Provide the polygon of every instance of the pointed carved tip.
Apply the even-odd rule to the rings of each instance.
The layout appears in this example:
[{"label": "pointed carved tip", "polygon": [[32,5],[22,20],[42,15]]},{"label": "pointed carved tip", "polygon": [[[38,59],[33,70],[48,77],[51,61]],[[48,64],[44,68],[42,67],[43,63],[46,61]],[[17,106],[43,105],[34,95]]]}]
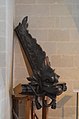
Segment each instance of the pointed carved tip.
[{"label": "pointed carved tip", "polygon": [[22,23],[23,24],[27,23],[28,19],[28,16],[27,16],[23,18]]},{"label": "pointed carved tip", "polygon": [[22,23],[22,24],[26,30],[28,27],[28,22],[27,24],[28,19],[28,16],[27,16],[23,18]]}]

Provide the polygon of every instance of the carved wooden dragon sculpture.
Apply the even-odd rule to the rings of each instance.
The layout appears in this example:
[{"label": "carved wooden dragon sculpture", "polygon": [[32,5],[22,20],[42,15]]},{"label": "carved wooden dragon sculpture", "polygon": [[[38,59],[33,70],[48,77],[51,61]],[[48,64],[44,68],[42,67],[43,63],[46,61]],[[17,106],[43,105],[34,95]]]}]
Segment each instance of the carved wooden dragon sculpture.
[{"label": "carved wooden dragon sculpture", "polygon": [[[18,23],[20,24],[15,28],[15,31],[17,35],[24,52],[27,57],[29,63],[31,67],[32,71],[33,72],[31,76],[27,78],[30,82],[31,83],[25,84],[22,85],[22,90],[21,94],[27,95],[31,95],[35,97],[35,102],[37,109],[39,109],[44,106],[49,107],[50,105],[52,109],[55,109],[56,107],[56,97],[61,94],[65,91],[67,90],[67,88],[66,83],[59,83],[58,78],[59,80],[59,74],[58,76],[55,72],[55,70],[53,70],[49,64],[49,61],[47,61],[48,57],[46,55],[45,51],[43,51],[41,47],[37,43],[36,39],[32,37],[28,30],[27,31],[28,25],[27,21],[28,19],[27,15],[22,21],[22,23]],[[44,99],[42,104],[40,104],[40,103],[38,99],[39,99],[39,97],[45,98],[45,96],[50,97],[52,101],[48,104],[44,102]]]}]

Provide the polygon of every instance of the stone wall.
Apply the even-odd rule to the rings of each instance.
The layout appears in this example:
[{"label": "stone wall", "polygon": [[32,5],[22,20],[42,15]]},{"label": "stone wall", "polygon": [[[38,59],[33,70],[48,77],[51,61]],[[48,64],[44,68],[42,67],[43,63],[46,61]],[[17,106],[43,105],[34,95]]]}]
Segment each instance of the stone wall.
[{"label": "stone wall", "polygon": [[[16,0],[15,19],[15,26],[21,21],[23,17],[28,16],[29,16],[29,28],[28,28],[33,37],[35,37],[41,46],[46,52],[49,57],[51,64],[52,67],[56,69],[56,74],[57,72],[60,76],[60,81],[66,82],[68,87],[68,88],[67,92],[62,95],[63,96],[58,97],[58,108],[55,110],[50,110],[49,117],[48,119],[73,119],[75,118],[75,102],[76,96],[74,92],[73,94],[73,89],[79,87],[79,21],[79,0]],[[26,82],[26,78],[28,75],[27,69],[25,66],[24,60],[22,55],[18,41],[16,37],[16,35],[14,40],[15,42],[15,49],[14,74],[14,86],[15,86],[19,83],[24,83]]]},{"label": "stone wall", "polygon": [[11,72],[12,56],[12,50],[13,34],[13,8],[14,2],[10,0],[0,0],[0,119],[11,119],[11,107],[10,98],[10,94],[9,91],[10,93],[11,82],[10,84],[11,80]]},{"label": "stone wall", "polygon": [[6,73],[5,75],[6,71],[6,59],[5,61],[6,55],[6,40],[5,36],[6,32],[5,27],[6,23],[5,19],[6,19],[5,13],[6,15],[5,11],[6,7],[5,6],[5,0],[1,1],[3,0],[1,0],[0,5],[0,98],[1,96],[0,103],[0,119],[4,119],[6,114],[7,113],[4,114],[3,112],[5,111],[6,105],[5,107],[6,103],[6,93],[5,89],[6,83]]}]

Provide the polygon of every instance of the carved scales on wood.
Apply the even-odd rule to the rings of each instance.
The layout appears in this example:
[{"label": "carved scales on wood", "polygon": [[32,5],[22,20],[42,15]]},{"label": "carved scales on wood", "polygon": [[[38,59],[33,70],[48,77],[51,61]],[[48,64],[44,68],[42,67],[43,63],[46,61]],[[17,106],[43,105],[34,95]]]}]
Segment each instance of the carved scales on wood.
[{"label": "carved scales on wood", "polygon": [[[66,88],[66,83],[59,83],[58,78],[59,80],[59,76],[55,73],[55,69],[54,71],[50,66],[48,61],[46,60],[48,59],[46,55],[45,50],[44,52],[38,43],[37,45],[37,42],[35,38],[33,38],[27,29],[28,27],[28,22],[27,24],[28,17],[25,17],[22,22],[23,23],[19,23],[19,24],[15,29],[15,31],[17,35],[21,45],[24,51],[25,55],[26,55],[30,65],[33,72],[32,76],[31,76],[28,78],[27,78],[30,82],[31,83],[22,85],[22,94],[26,94],[33,95],[35,96],[35,100],[37,108],[39,109],[43,106],[51,106],[53,109],[56,108],[56,96],[62,94],[65,90],[66,92],[67,86]],[[44,103],[41,105],[38,101],[38,97],[44,97],[47,96],[52,99],[52,100],[50,104],[46,104]]]}]

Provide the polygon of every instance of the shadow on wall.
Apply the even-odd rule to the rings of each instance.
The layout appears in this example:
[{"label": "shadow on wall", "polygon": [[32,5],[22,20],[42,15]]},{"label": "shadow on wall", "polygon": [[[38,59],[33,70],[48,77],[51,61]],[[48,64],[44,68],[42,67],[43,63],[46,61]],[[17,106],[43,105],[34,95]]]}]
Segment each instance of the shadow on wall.
[{"label": "shadow on wall", "polygon": [[65,0],[65,3],[70,13],[70,14],[74,21],[76,27],[79,33],[79,0]]},{"label": "shadow on wall", "polygon": [[65,109],[64,111],[64,106],[72,97],[73,96],[69,96],[67,95],[63,97],[57,104],[57,108],[62,108],[62,119],[64,119],[64,115]]}]

